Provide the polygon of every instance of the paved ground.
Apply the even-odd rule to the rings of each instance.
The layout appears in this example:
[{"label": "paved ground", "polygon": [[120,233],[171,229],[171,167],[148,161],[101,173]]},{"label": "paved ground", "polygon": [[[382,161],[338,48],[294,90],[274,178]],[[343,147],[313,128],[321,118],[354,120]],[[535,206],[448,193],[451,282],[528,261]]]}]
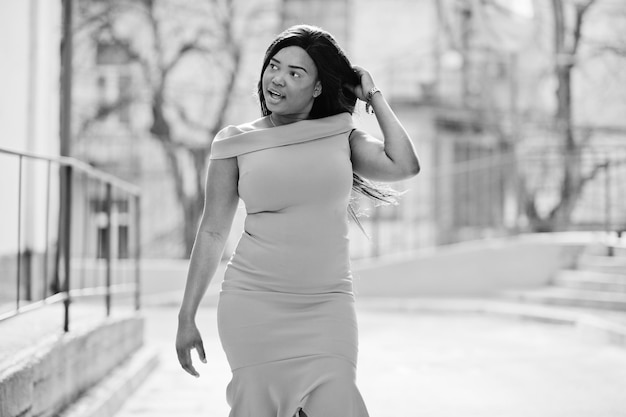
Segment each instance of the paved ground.
[{"label": "paved ground", "polygon": [[[384,311],[360,306],[358,313],[360,328],[360,350],[358,383],[372,417],[411,416],[448,417],[626,417],[626,350],[584,337],[572,327],[510,318],[475,314]],[[200,310],[198,321],[205,340],[208,364],[198,364],[201,377],[196,379],[184,373],[177,363],[174,348],[176,307],[146,308],[148,343],[158,347],[161,353],[161,365],[115,417],[228,416],[228,407],[225,401],[225,388],[231,376],[217,337],[215,307],[205,307]]]}]

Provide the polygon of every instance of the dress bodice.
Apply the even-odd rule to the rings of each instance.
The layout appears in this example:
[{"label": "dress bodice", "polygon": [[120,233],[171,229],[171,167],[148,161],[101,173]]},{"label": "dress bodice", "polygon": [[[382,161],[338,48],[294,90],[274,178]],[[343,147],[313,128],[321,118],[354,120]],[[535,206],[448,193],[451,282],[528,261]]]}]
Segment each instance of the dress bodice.
[{"label": "dress bodice", "polygon": [[302,293],[333,292],[352,292],[349,263],[347,210],[352,182],[352,167],[350,159],[349,135],[353,128],[351,116],[346,113],[322,119],[302,121],[273,128],[253,129],[248,126],[226,128],[217,136],[212,148],[212,159],[236,157],[239,169],[238,192],[245,204],[247,213],[243,233],[228,267],[223,288],[247,289]]}]

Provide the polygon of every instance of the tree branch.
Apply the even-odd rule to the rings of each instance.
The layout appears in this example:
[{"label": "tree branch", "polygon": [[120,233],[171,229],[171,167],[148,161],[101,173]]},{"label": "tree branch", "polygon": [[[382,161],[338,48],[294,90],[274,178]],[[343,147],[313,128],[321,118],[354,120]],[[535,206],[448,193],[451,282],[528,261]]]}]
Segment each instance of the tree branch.
[{"label": "tree branch", "polygon": [[[165,66],[163,60],[164,54],[164,50],[163,46],[160,32],[158,19],[156,18],[154,0],[143,0],[145,4],[147,18],[151,32],[152,32],[152,38],[154,50],[154,54],[153,55],[156,59],[156,64],[159,69],[160,74],[163,74]],[[164,81],[160,80],[161,85]]]},{"label": "tree branch", "polygon": [[576,15],[574,29],[573,38],[573,42],[572,47],[570,52],[573,56],[576,54],[579,46],[582,35],[582,27],[584,22],[584,18],[586,13],[596,0],[588,0],[585,4],[576,6]]},{"label": "tree branch", "polygon": [[626,57],[626,45],[615,46],[613,45],[604,45],[598,48],[599,53],[600,52],[607,52],[612,53],[621,57]]},{"label": "tree branch", "polygon": [[574,204],[581,194],[583,189],[587,183],[595,178],[602,170],[606,170],[609,165],[606,161],[601,163],[596,163],[592,169],[589,174],[580,178],[577,184],[574,185],[572,189],[572,195],[568,198],[561,198],[558,203],[552,209],[549,214],[549,218],[554,218],[561,209],[565,203],[569,203]]},{"label": "tree branch", "polygon": [[83,30],[87,30],[91,28],[91,25],[104,22],[104,21],[109,20],[109,16],[111,12],[110,7],[106,9],[92,14],[88,14],[88,11],[81,10],[81,12],[85,14],[80,16],[77,22],[73,28],[73,35],[76,36],[80,34]]},{"label": "tree branch", "polygon": [[152,83],[153,80],[151,68],[151,64],[139,53],[139,51],[132,46],[130,41],[124,39],[118,35],[113,27],[112,21],[108,20],[95,34],[96,41],[105,30],[107,35],[107,36],[112,44],[122,49],[127,55],[130,61],[138,63],[142,69],[145,78],[148,83]]},{"label": "tree branch", "polygon": [[451,25],[449,21],[446,17],[445,7],[444,2],[440,0],[434,1],[436,8],[438,19],[445,37],[447,38],[452,48],[457,51],[461,51],[461,46],[459,41],[454,37]]},{"label": "tree branch", "polygon": [[126,106],[131,105],[135,98],[130,95],[126,94],[121,96],[115,102],[99,104],[94,114],[84,119],[77,133],[77,137],[81,137],[91,126],[97,122],[104,120]]},{"label": "tree branch", "polygon": [[232,98],[236,80],[239,72],[240,64],[240,51],[238,46],[234,46],[235,50],[233,52],[233,68],[227,83],[226,88],[223,93],[221,102],[218,106],[218,112],[211,135],[212,137],[225,123],[225,117]]},{"label": "tree branch", "polygon": [[227,17],[223,22],[223,27],[226,40],[226,44],[230,47],[229,51],[233,61],[232,62],[233,66],[226,84],[226,87],[223,93],[221,103],[217,106],[218,112],[213,125],[213,129],[208,133],[212,136],[208,139],[212,141],[213,137],[224,124],[227,111],[232,98],[236,80],[239,72],[241,57],[241,52],[240,47],[234,40],[232,29],[232,25],[234,10],[232,0],[229,0],[227,12],[228,13]]},{"label": "tree branch", "polygon": [[555,28],[554,33],[554,47],[556,57],[566,52],[564,47],[565,43],[565,24],[564,19],[563,0],[552,0],[553,10],[553,16]]},{"label": "tree branch", "polygon": [[178,116],[184,123],[193,128],[203,131],[211,131],[211,127],[198,122],[191,119],[186,111],[183,106],[178,103],[171,103]]},{"label": "tree branch", "polygon": [[163,73],[164,77],[181,61],[184,56],[191,52],[197,52],[209,55],[213,52],[210,48],[201,45],[200,41],[202,34],[207,32],[201,29],[197,33],[193,40],[188,41],[182,44],[178,49],[169,63],[166,64],[163,69]]}]

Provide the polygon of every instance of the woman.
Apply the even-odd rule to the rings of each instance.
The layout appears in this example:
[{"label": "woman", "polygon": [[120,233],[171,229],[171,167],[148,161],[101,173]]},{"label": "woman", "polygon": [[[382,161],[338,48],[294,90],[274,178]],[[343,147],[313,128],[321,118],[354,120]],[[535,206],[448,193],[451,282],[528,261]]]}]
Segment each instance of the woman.
[{"label": "woman", "polygon": [[[247,213],[244,232],[226,270],[218,307],[218,330],[233,374],[226,393],[233,417],[340,417],[365,417],[368,413],[356,386],[357,332],[348,249],[348,210],[351,187],[371,196],[385,197],[361,177],[381,181],[396,181],[417,175],[419,162],[409,136],[366,70],[352,66],[330,34],[316,27],[298,25],[280,34],[269,47],[264,59],[258,91],[263,117],[248,124],[227,127],[218,133],[213,143],[207,178],[205,207],[192,253],[184,297],[180,311],[176,347],[181,366],[192,375],[198,376],[190,357],[190,349],[196,349],[202,361],[206,361],[201,338],[194,319],[200,301],[218,265],[240,197],[244,201]],[[354,127],[351,118],[358,97],[374,110],[384,137],[381,141]]]}]

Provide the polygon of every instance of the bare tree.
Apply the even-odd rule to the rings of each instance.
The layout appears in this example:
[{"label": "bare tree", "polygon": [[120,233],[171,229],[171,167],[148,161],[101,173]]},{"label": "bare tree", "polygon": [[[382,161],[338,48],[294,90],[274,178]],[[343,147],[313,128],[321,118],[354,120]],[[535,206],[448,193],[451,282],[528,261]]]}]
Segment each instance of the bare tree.
[{"label": "bare tree", "polygon": [[[557,140],[555,144],[560,153],[561,161],[551,161],[558,166],[558,174],[553,168],[550,172],[558,183],[550,204],[542,193],[542,189],[545,185],[545,181],[535,181],[536,175],[528,172],[531,168],[519,170],[521,186],[521,207],[532,231],[548,231],[566,227],[587,184],[591,183],[607,166],[605,161],[598,161],[589,166],[583,165],[583,152],[590,143],[595,131],[591,128],[579,126],[573,115],[574,99],[572,94],[574,72],[585,62],[580,48],[583,43],[589,48],[596,49],[596,55],[605,54],[622,55],[624,44],[623,38],[604,39],[599,43],[585,37],[585,26],[591,12],[598,9],[596,5],[603,4],[602,0],[552,0],[549,4],[535,0],[535,15],[539,19],[549,15],[547,26],[551,30],[538,41],[545,42],[545,36],[550,36],[552,43],[549,52],[552,66],[549,73],[556,85],[554,113],[551,126],[545,126],[546,131],[551,130]],[[509,10],[503,7],[504,2],[499,0],[482,0],[476,1],[456,0],[457,9],[462,6],[461,10],[470,10],[477,16],[486,16],[488,8],[492,19],[505,18]],[[499,138],[501,143],[516,143],[507,137],[507,130],[502,123],[507,121],[505,117],[495,118],[491,117],[487,127]],[[490,114],[497,115],[502,103],[498,103],[490,96],[490,92],[486,90],[481,97],[480,106],[488,110]],[[454,37],[455,29],[444,25],[453,47],[461,47],[458,36]],[[593,18],[609,20],[606,9]],[[533,75],[527,74],[520,74],[525,78]],[[484,17],[480,24],[486,23]],[[485,71],[480,76],[487,76]],[[624,13],[623,5],[620,11]]]},{"label": "bare tree", "polygon": [[[556,99],[555,126],[563,147],[563,174],[558,201],[543,220],[539,215],[534,198],[527,198],[525,210],[530,222],[537,228],[544,229],[568,223],[584,185],[592,176],[583,177],[581,171],[581,152],[574,135],[574,123],[572,117],[572,72],[576,63],[576,58],[581,39],[585,15],[596,0],[587,0],[583,3],[579,2],[574,4],[575,14],[573,25],[567,26],[564,0],[552,0],[554,54],[555,60],[554,74],[557,82]],[[597,174],[598,168],[592,170],[593,176]]]},{"label": "bare tree", "polygon": [[[223,127],[236,91],[236,82],[241,69],[242,55],[241,28],[245,26],[247,35],[254,36],[252,21],[269,8],[260,2],[256,7],[239,7],[246,3],[233,0],[201,0],[178,2],[171,0],[113,0],[105,2],[90,0],[81,0],[80,18],[76,28],[76,36],[102,40],[124,52],[129,60],[138,67],[141,78],[137,94],[121,94],[115,102],[100,104],[82,123],[83,130],[119,111],[132,101],[149,110],[149,122],[146,130],[162,147],[174,185],[175,195],[183,216],[182,237],[185,255],[190,253],[203,204],[205,170],[212,140],[217,132]],[[203,82],[188,79],[201,77]]]}]

